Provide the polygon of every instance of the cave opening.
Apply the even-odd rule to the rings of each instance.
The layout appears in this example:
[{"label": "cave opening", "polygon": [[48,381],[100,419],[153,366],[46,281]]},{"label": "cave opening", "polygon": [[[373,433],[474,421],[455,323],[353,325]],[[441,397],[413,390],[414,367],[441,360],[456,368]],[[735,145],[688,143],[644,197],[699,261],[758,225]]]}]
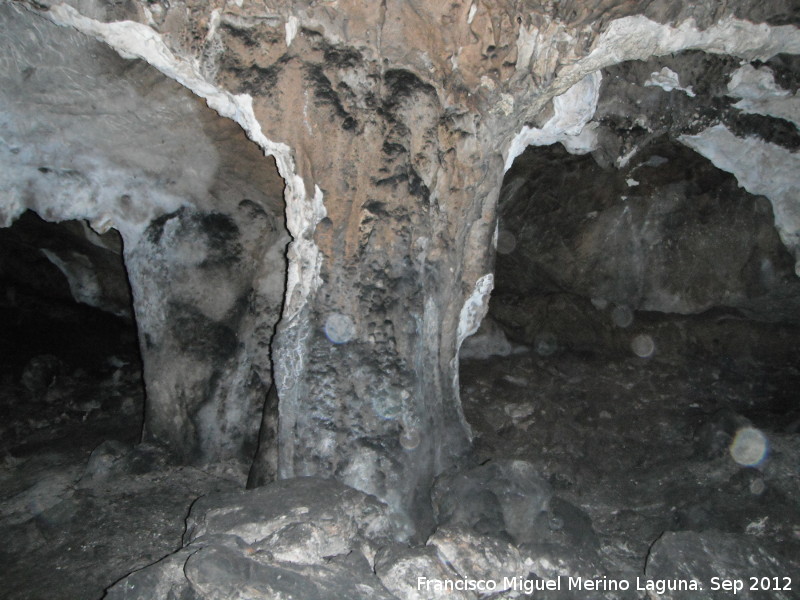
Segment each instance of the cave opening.
[{"label": "cave opening", "polygon": [[[69,351],[38,346],[19,324],[4,351],[25,442],[2,455],[0,470],[0,574],[4,596],[18,600],[276,597],[375,599],[565,597],[625,600],[667,596],[654,586],[642,591],[639,580],[707,585],[723,572],[738,582],[757,573],[781,600],[795,596],[800,553],[797,466],[800,454],[796,404],[800,214],[797,210],[799,63],[775,52],[800,48],[800,34],[780,2],[727,4],[604,2],[596,12],[531,2],[247,3],[150,2],[45,4],[24,0],[0,6],[0,225],[43,227],[27,209],[86,234],[113,226],[122,236],[147,404],[144,411],[90,442],[57,429],[66,422],[81,428],[116,402],[114,393],[58,389],[76,378]],[[89,301],[96,286],[68,246],[30,254],[14,229],[9,258],[47,268],[45,293]],[[66,323],[27,319],[52,336],[73,337]],[[118,369],[108,347],[99,341],[83,352]],[[52,409],[51,428],[32,418],[27,402]],[[22,285],[4,297],[13,318]],[[686,600],[707,596],[695,587],[669,597]],[[481,582],[505,589],[456,588]]]},{"label": "cave opening", "polygon": [[63,447],[76,452],[91,450],[103,441],[113,438],[128,443],[138,443],[142,428],[144,391],[141,359],[129,283],[122,256],[122,238],[115,229],[98,235],[83,221],[45,222],[34,211],[26,211],[10,227],[0,229],[0,280],[2,287],[2,339],[0,343],[3,388],[2,451],[4,455],[22,457],[44,446],[51,449]]},{"label": "cave opening", "polygon": [[12,598],[100,598],[116,580],[159,560],[180,545],[189,508],[198,497],[219,491],[243,490],[256,448],[267,391],[272,385],[271,343],[282,309],[287,276],[286,187],[275,162],[233,120],[218,115],[204,100],[142,60],[125,59],[103,42],[5,3],[0,8],[2,24],[0,74],[0,367],[0,519],[2,596]]},{"label": "cave opening", "polygon": [[770,535],[775,544],[793,544],[795,522],[790,480],[781,474],[800,425],[795,389],[800,383],[800,354],[797,350],[799,286],[793,257],[780,238],[769,199],[745,191],[734,177],[684,145],[664,136],[654,139],[623,168],[592,154],[572,155],[561,144],[528,148],[506,173],[499,201],[494,288],[482,329],[465,343],[461,367],[462,403],[475,435],[475,451],[480,465],[500,459],[524,461],[552,486],[551,518],[541,539],[570,544],[578,553],[594,547],[622,562],[629,553],[643,552],[664,532],[679,532]]}]

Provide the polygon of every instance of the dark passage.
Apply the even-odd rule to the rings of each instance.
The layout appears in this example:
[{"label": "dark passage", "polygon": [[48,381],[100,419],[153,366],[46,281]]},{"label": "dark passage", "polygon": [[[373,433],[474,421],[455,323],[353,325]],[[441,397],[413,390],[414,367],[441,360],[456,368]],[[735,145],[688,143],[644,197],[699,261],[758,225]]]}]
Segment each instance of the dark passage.
[{"label": "dark passage", "polygon": [[29,210],[9,228],[0,229],[0,321],[3,333],[0,339],[0,356],[2,407],[2,450],[15,456],[42,443],[56,444],[60,442],[75,450],[111,437],[134,441],[141,433],[143,390],[139,352],[128,284],[123,262],[121,237],[113,230],[101,236],[81,222],[48,223]]},{"label": "dark passage", "polygon": [[99,236],[83,222],[48,223],[29,210],[9,228],[0,229],[0,381],[0,502],[2,506],[0,569],[3,597],[36,600],[44,598],[101,598],[105,588],[131,571],[156,561],[179,545],[189,504],[200,495],[240,485],[221,475],[172,465],[158,446],[140,444],[144,405],[142,368],[120,235],[114,230]]},{"label": "dark passage", "polygon": [[[638,155],[626,169],[599,166],[592,156],[572,156],[560,146],[527,149],[507,172],[501,197],[495,287],[486,321],[477,335],[466,342],[461,370],[462,400],[467,418],[474,428],[476,461],[487,466],[509,459],[522,460],[553,489],[548,518],[531,535],[532,553],[579,572],[603,565],[632,579],[645,567],[649,577],[674,570],[712,575],[726,562],[737,564],[747,556],[799,557],[796,463],[800,458],[800,411],[796,391],[800,385],[800,358],[797,345],[800,290],[792,258],[777,235],[770,201],[741,190],[735,179],[689,149],[663,139]],[[520,533],[498,508],[502,502],[475,491],[471,510],[487,534],[500,529],[516,540]]]}]

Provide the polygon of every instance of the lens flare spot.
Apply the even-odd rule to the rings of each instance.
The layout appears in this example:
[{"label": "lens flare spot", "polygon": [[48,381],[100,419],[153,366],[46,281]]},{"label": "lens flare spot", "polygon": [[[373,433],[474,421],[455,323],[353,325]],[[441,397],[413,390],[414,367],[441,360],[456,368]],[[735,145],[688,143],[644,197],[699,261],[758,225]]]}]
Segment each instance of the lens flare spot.
[{"label": "lens flare spot", "polygon": [[611,314],[612,321],[617,327],[626,328],[632,324],[634,319],[633,311],[628,306],[620,305],[614,308]]},{"label": "lens flare spot", "polygon": [[393,398],[385,396],[378,396],[373,397],[372,404],[374,410],[376,414],[383,419],[390,420],[397,419],[400,415],[401,411],[401,407],[398,401]]},{"label": "lens flare spot", "polygon": [[648,358],[653,355],[655,348],[655,343],[651,336],[646,334],[641,334],[634,337],[631,343],[631,349],[636,355],[642,358]]},{"label": "lens flare spot", "polygon": [[517,240],[514,234],[507,230],[501,230],[498,235],[497,240],[497,252],[500,254],[509,254],[513,252],[517,244]]},{"label": "lens flare spot", "polygon": [[743,466],[757,466],[765,459],[768,451],[768,441],[765,435],[757,429],[752,427],[744,427],[738,430],[730,446],[729,450],[730,454],[734,461]]},{"label": "lens flare spot", "polygon": [[351,341],[355,336],[355,325],[353,321],[349,316],[337,312],[333,312],[327,317],[324,328],[325,333],[329,340],[335,344],[342,344]]},{"label": "lens flare spot", "polygon": [[402,447],[407,450],[414,450],[419,446],[421,439],[418,431],[414,428],[404,429],[401,435],[399,440]]}]

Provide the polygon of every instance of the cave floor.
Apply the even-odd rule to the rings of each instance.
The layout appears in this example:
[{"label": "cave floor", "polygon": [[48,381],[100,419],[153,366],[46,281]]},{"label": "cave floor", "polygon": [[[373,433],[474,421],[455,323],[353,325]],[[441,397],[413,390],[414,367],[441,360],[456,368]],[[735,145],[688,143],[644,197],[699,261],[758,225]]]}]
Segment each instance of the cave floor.
[{"label": "cave floor", "polygon": [[[621,573],[641,573],[650,547],[664,531],[716,531],[758,540],[794,564],[800,556],[800,422],[795,395],[800,386],[800,370],[712,360],[670,365],[637,358],[610,360],[561,354],[547,357],[528,353],[462,363],[462,402],[475,436],[475,455],[479,462],[510,458],[527,460],[549,481],[555,495],[587,514],[605,566]],[[20,386],[6,385],[0,395],[3,418],[0,473],[0,595],[11,600],[98,599],[114,581],[180,548],[188,508],[199,495],[243,487],[243,474],[235,464],[219,465],[204,470],[168,464],[155,448],[135,444],[141,417],[142,394],[134,372],[123,368],[94,383],[68,379],[50,388],[44,402],[19,402]],[[734,461],[730,450],[737,429],[750,426],[763,432],[769,447],[757,466],[743,466]]]},{"label": "cave floor", "polygon": [[7,376],[0,392],[0,541],[0,597],[12,600],[91,600],[103,597],[106,588],[124,576],[155,561],[180,547],[186,516],[193,501],[206,493],[239,488],[244,484],[243,474],[232,465],[219,465],[207,470],[171,465],[157,448],[137,443],[142,428],[143,394],[139,365],[131,361],[101,373],[78,372],[57,377],[47,389],[35,394]]},{"label": "cave floor", "polygon": [[[472,426],[479,463],[498,458],[527,459],[551,483],[554,493],[588,513],[607,565],[620,571],[643,572],[650,546],[666,531],[714,531],[752,536],[800,564],[800,416],[797,399],[800,371],[793,367],[721,361],[688,361],[684,364],[666,364],[641,358],[603,359],[564,355],[545,357],[530,353],[463,363],[461,371],[462,401],[467,419]],[[737,430],[750,427],[764,433],[767,447],[760,462],[745,455],[759,450],[733,443]],[[735,461],[730,448],[735,445],[737,456],[759,464],[744,467]]]}]

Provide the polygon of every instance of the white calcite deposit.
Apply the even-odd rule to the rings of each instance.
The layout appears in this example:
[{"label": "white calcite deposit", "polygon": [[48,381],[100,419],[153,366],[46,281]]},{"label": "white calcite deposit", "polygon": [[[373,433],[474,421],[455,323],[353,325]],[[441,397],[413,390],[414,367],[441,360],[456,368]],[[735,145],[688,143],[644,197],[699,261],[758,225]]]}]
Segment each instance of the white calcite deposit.
[{"label": "white calcite deposit", "polygon": [[800,277],[800,184],[796,175],[800,172],[800,156],[781,146],[767,142],[757,137],[738,138],[723,125],[716,125],[696,135],[684,135],[679,140],[709,159],[719,168],[735,175],[741,186],[751,193],[766,196],[772,204],[775,218],[775,225],[784,244],[794,255],[797,262],[796,271]]}]

